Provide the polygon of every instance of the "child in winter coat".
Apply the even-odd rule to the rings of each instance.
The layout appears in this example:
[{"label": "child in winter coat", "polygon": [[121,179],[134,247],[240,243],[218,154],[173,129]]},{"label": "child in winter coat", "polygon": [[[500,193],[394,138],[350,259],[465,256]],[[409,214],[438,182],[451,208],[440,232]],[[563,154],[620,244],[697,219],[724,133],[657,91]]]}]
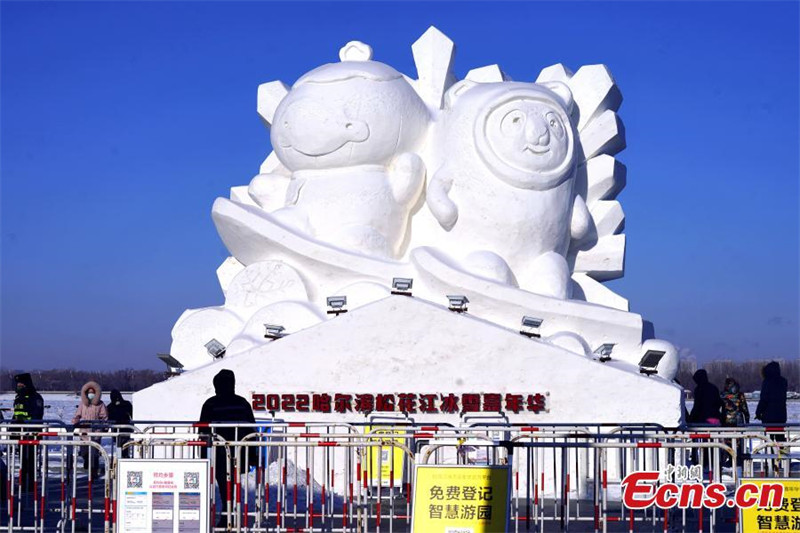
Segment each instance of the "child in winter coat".
[{"label": "child in winter coat", "polygon": [[725,381],[722,397],[723,408],[722,409],[722,425],[731,427],[749,425],[750,415],[744,394],[740,391],[740,387],[734,378],[728,377]]}]

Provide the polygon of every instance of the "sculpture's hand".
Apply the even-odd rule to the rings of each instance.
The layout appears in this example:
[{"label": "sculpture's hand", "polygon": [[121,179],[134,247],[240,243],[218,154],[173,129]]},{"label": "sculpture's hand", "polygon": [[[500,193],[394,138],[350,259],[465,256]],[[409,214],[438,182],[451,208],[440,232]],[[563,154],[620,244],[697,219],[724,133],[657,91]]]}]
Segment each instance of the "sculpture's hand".
[{"label": "sculpture's hand", "polygon": [[426,201],[431,211],[438,222],[446,231],[450,231],[458,220],[458,208],[455,203],[451,200],[448,194],[452,186],[453,179],[440,170],[433,177],[428,185]]},{"label": "sculpture's hand", "polygon": [[416,202],[422,192],[426,171],[425,164],[419,156],[413,153],[402,153],[395,158],[391,165],[389,170],[390,184],[394,198],[399,205],[407,206]]},{"label": "sculpture's hand", "polygon": [[570,227],[570,235],[573,240],[580,240],[587,236],[591,226],[592,218],[584,200],[580,195],[576,195],[573,205]]},{"label": "sculpture's hand", "polygon": [[288,186],[285,192],[285,206],[296,205],[299,199],[300,191],[307,181],[304,179],[292,178],[289,182]]},{"label": "sculpture's hand", "polygon": [[266,211],[271,212],[277,209],[284,207],[286,203],[287,190],[290,184],[290,178],[284,174],[274,173],[268,174],[260,174],[251,180],[248,189],[248,193],[253,200]]}]

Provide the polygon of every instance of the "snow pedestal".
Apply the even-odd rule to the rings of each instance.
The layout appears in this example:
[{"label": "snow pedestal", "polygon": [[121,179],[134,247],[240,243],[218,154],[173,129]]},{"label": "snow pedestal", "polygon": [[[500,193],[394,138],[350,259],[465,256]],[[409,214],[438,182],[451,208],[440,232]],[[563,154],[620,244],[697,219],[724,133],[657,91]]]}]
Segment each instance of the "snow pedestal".
[{"label": "snow pedestal", "polygon": [[[284,395],[347,394],[396,395],[400,393],[435,394],[440,397],[452,394],[461,399],[466,394],[520,394],[523,398],[534,393],[545,396],[544,409],[533,413],[523,404],[519,414],[503,409],[502,415],[507,421],[534,425],[552,423],[592,424],[607,423],[645,423],[676,427],[682,418],[682,388],[660,377],[641,375],[637,366],[622,362],[602,363],[590,357],[579,355],[546,341],[529,338],[466,313],[455,313],[442,306],[410,296],[392,296],[250,350],[209,363],[136,393],[133,399],[138,419],[198,420],[202,403],[213,394],[212,377],[223,368],[235,372],[237,393],[252,401],[260,395]],[[361,413],[313,412],[309,403],[309,412],[275,412],[275,418],[298,421],[367,422],[369,417]],[[457,426],[462,422],[461,413],[420,414],[418,404],[415,412],[406,415],[398,410],[369,413],[380,416],[407,417],[418,423],[447,422]],[[270,413],[256,410],[257,417],[270,417]]]},{"label": "snow pedestal", "polygon": [[[579,355],[546,341],[525,337],[517,332],[464,313],[454,313],[437,304],[408,296],[392,296],[236,355],[215,361],[209,356],[207,364],[133,394],[138,419],[152,419],[197,420],[203,401],[214,393],[211,379],[223,368],[235,372],[237,392],[251,400],[253,394],[314,393],[382,394],[415,393],[454,394],[485,393],[514,394],[538,393],[547,395],[545,410],[535,413],[523,409],[520,413],[504,412],[510,422],[552,423],[651,423],[673,428],[681,422],[682,388],[662,378],[640,374],[637,366],[619,361],[602,363],[591,357]],[[306,420],[366,421],[362,413],[311,412],[282,413]],[[458,417],[416,411],[408,415],[419,421],[458,421]]]}]

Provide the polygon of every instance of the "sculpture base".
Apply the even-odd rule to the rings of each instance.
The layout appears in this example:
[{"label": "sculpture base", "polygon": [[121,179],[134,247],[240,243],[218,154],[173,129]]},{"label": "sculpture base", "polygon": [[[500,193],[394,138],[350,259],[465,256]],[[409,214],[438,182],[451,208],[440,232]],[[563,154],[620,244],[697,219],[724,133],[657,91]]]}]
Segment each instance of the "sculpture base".
[{"label": "sculpture base", "polygon": [[[137,420],[197,421],[203,401],[214,394],[212,379],[223,368],[236,372],[236,392],[254,403],[257,418],[274,416],[286,420],[328,420],[364,422],[371,416],[407,417],[419,422],[457,422],[474,415],[499,417],[513,423],[651,423],[673,428],[681,423],[683,412],[682,388],[658,376],[642,376],[635,365],[621,361],[600,362],[465,313],[455,313],[442,306],[415,297],[391,296],[251,350],[216,360],[134,394]],[[370,413],[363,404],[371,396],[375,403]]]}]

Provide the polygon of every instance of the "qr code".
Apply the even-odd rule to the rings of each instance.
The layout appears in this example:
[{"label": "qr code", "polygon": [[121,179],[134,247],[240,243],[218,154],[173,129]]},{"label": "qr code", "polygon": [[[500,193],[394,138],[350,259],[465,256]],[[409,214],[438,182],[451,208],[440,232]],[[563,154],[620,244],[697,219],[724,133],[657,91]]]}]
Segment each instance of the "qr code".
[{"label": "qr code", "polygon": [[142,488],[143,484],[143,476],[142,471],[129,471],[127,474],[127,488]]},{"label": "qr code", "polygon": [[184,489],[199,489],[200,482],[199,477],[199,473],[195,472],[184,472]]}]

